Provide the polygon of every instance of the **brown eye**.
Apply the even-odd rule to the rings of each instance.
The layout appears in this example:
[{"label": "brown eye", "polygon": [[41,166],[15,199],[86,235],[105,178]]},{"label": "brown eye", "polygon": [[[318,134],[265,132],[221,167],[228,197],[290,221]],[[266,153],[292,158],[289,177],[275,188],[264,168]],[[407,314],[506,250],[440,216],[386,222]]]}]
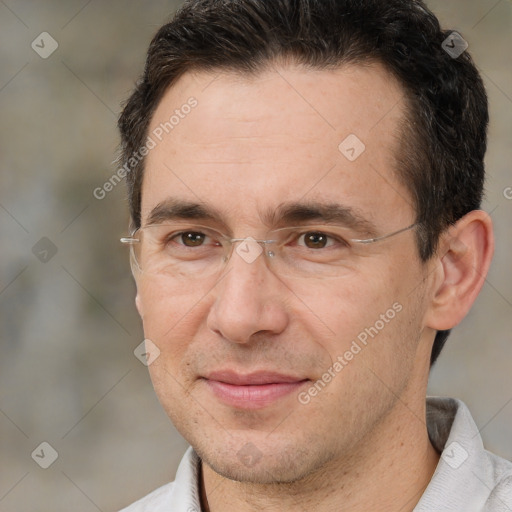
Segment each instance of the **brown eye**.
[{"label": "brown eye", "polygon": [[184,232],[178,235],[185,246],[190,247],[196,247],[202,245],[206,236],[202,233],[198,232],[194,232]]},{"label": "brown eye", "polygon": [[181,235],[184,245],[195,247],[200,245],[203,243],[205,236],[204,234],[197,232],[186,232]]},{"label": "brown eye", "polygon": [[304,234],[304,239],[305,245],[309,248],[313,249],[317,249],[326,247],[328,241],[328,237],[325,233],[319,232],[310,232]]}]

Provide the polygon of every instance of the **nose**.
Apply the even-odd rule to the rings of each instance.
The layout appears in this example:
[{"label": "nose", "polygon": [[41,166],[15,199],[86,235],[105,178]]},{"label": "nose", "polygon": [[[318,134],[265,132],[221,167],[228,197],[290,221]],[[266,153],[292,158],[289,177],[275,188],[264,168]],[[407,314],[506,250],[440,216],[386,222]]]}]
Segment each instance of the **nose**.
[{"label": "nose", "polygon": [[251,239],[241,240],[233,248],[232,255],[222,276],[211,292],[215,297],[209,312],[207,320],[207,328],[229,341],[240,344],[249,343],[256,333],[271,335],[279,334],[285,330],[289,320],[289,314],[286,308],[285,294],[290,292],[281,280],[271,272],[267,265],[260,245],[255,242],[251,243]]}]

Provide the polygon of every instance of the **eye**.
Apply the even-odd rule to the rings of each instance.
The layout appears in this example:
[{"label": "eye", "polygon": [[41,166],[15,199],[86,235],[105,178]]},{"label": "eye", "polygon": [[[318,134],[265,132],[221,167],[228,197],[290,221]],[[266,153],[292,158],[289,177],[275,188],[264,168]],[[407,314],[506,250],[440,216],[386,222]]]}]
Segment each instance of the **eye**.
[{"label": "eye", "polygon": [[188,248],[212,246],[216,247],[223,245],[218,241],[219,235],[216,236],[214,233],[207,234],[201,231],[189,230],[170,234],[167,238],[167,243],[173,242],[176,245],[186,247]]},{"label": "eye", "polygon": [[167,226],[165,231],[156,240],[157,244],[153,248],[155,255],[164,258],[168,258],[185,261],[201,260],[207,258],[214,258],[218,256],[218,251],[222,249],[223,245],[222,240],[222,234],[201,226],[191,226],[184,230],[182,226],[178,226],[182,229],[177,230],[175,226]]},{"label": "eye", "polygon": [[346,241],[338,236],[334,236],[322,231],[310,231],[299,234],[297,239],[298,245],[304,246],[310,249],[322,249],[335,246],[337,245],[343,247],[349,246]]},{"label": "eye", "polygon": [[186,231],[171,235],[169,238],[170,241],[177,241],[178,245],[183,245],[187,247],[196,247],[201,246],[207,237],[208,236],[203,233],[195,231]]},{"label": "eye", "polygon": [[315,232],[310,232],[304,233],[300,235],[298,240],[303,242],[305,246],[311,249],[321,249],[326,247],[328,243],[329,236],[325,233],[317,231],[313,231]]}]

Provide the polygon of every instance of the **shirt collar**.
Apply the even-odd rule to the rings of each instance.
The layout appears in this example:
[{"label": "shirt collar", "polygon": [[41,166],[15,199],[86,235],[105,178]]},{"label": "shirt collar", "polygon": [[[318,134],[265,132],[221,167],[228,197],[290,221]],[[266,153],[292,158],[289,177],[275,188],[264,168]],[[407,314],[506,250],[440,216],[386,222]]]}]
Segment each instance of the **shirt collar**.
[{"label": "shirt collar", "polygon": [[463,402],[451,398],[429,397],[427,401],[427,426],[430,439],[435,448],[442,454],[432,479],[413,512],[428,512],[438,510],[458,512],[462,510],[470,512],[483,510],[485,503],[495,485],[493,465],[485,449],[478,429],[468,409]]},{"label": "shirt collar", "polygon": [[179,465],[173,487],[172,502],[169,507],[169,510],[173,510],[187,512],[201,512],[199,492],[199,487],[200,459],[192,447],[189,447]]}]

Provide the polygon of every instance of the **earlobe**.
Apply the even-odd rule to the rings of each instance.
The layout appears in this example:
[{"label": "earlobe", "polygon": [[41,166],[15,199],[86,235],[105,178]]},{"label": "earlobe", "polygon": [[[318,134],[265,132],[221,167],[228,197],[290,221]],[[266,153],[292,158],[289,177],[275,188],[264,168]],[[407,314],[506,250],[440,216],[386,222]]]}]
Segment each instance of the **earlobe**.
[{"label": "earlobe", "polygon": [[426,325],[437,330],[447,330],[456,326],[466,315],[474,302],[484,283],[494,251],[494,239],[491,219],[487,213],[480,210],[475,210],[464,216],[441,237],[437,259],[439,279],[434,284],[431,303],[427,317]]}]

